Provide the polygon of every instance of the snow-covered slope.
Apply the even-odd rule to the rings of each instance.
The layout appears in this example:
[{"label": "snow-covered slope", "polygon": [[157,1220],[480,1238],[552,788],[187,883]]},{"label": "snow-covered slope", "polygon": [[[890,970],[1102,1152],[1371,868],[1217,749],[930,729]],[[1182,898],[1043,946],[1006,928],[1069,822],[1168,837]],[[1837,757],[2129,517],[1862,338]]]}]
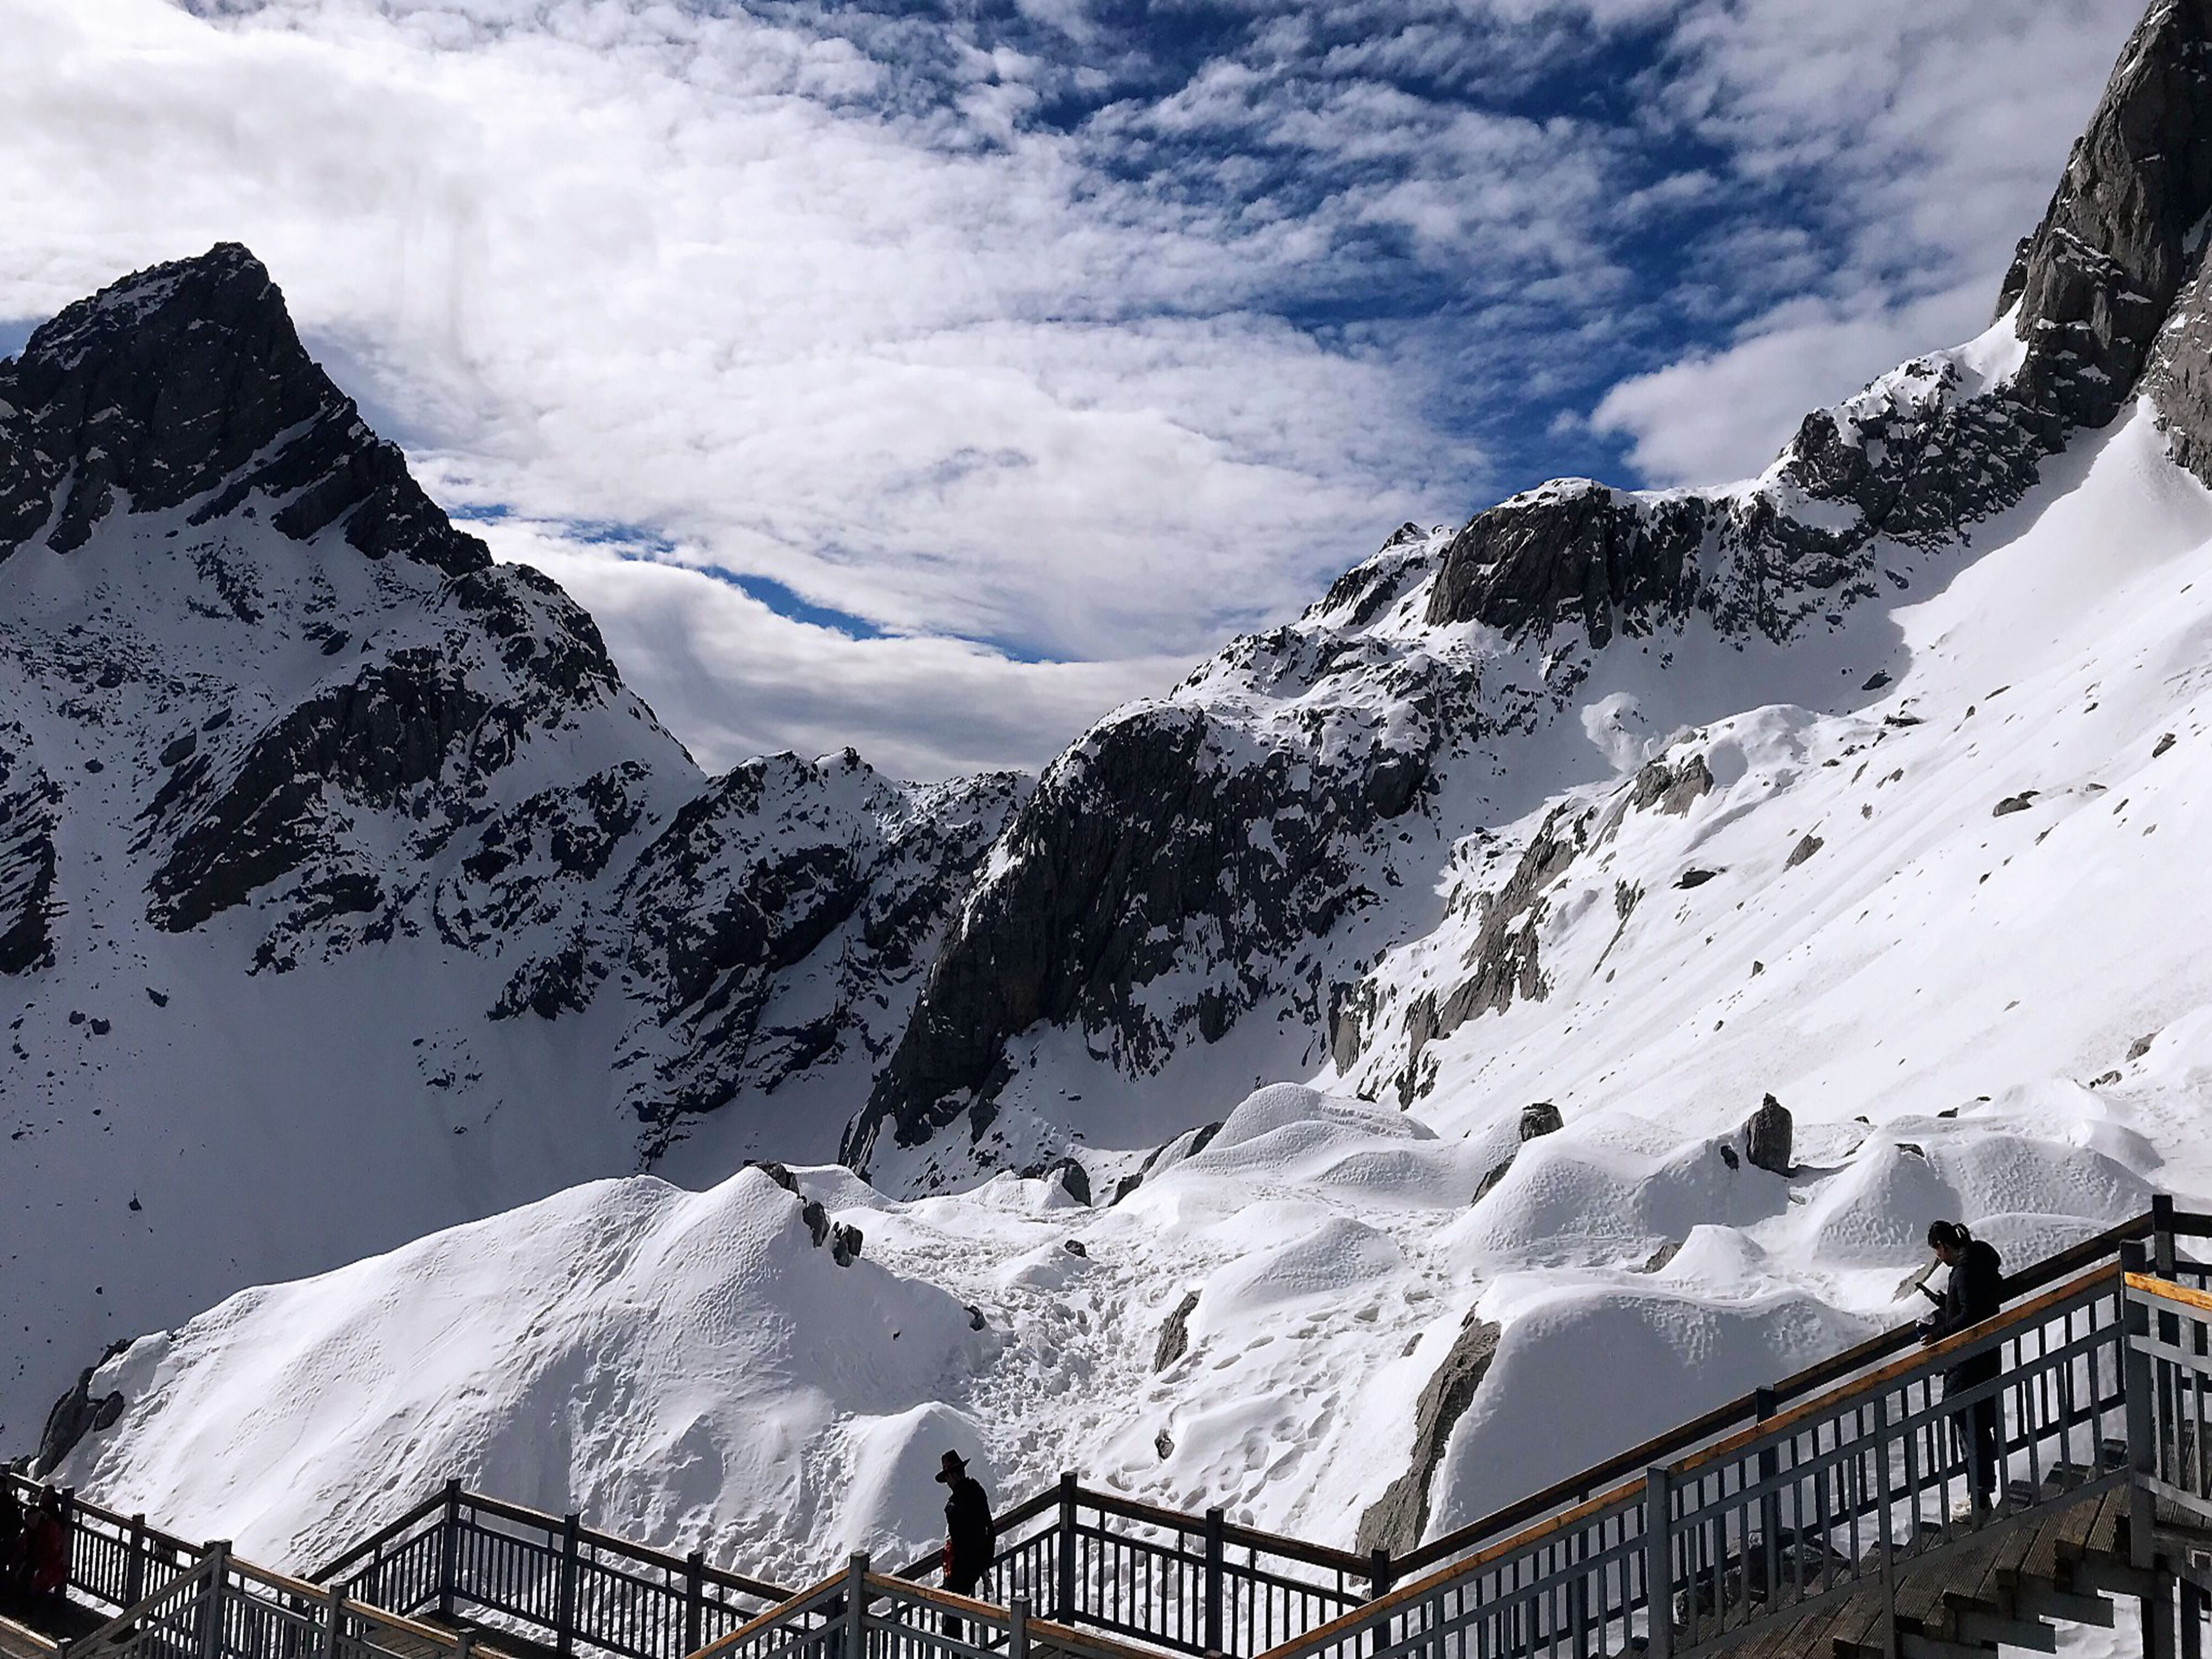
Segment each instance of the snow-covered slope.
[{"label": "snow-covered slope", "polygon": [[491,560],[432,505],[301,348],[267,273],[240,248],[134,276],[56,318],[0,369],[0,965],[15,994],[0,1075],[0,1319],[22,1334],[0,1370],[0,1448],[30,1449],[53,1397],[112,1340],[176,1320],[240,1285],[319,1269],[595,1176],[630,1171],[690,1114],[797,1079],[800,1086],[724,1139],[772,1127],[778,1147],[826,1157],[852,1109],[823,1079],[857,1098],[912,993],[927,945],[1021,787],[1007,777],[922,790],[881,780],[854,757],[759,761],[710,783],[621,681],[590,619],[544,576]]},{"label": "snow-covered slope", "polygon": [[[690,1195],[644,1176],[565,1194],[295,1285],[245,1294],[110,1361],[91,1384],[126,1404],[65,1466],[98,1494],[299,1562],[448,1476],[794,1578],[855,1545],[919,1547],[932,1527],[927,1465],[948,1441],[977,1455],[1000,1498],[1075,1466],[1123,1489],[1341,1543],[1407,1545],[1896,1318],[1929,1218],[1964,1216],[2018,1266],[2170,1193],[2212,1200],[2212,975],[2199,951],[2212,776],[2211,302],[2193,231],[2212,205],[2212,0],[2157,0],[1980,341],[1914,361],[1805,427],[1765,475],[1726,490],[1635,494],[1570,481],[1503,503],[1455,532],[1405,531],[1292,624],[1231,645],[1165,696],[1117,713],[1061,757],[1036,787],[897,790],[843,763],[773,763],[659,797],[664,763],[641,756],[635,829],[574,770],[563,783],[479,779],[498,811],[426,848],[351,803],[301,869],[424,870],[386,939],[287,878],[176,937],[231,952],[201,1014],[210,1032],[264,984],[474,1009],[506,993],[542,1013],[465,1028],[473,1044],[526,1030],[616,1101],[641,1077],[681,1114],[659,1167],[708,1189]],[[42,727],[9,754],[0,894],[40,891],[38,836],[77,781]],[[731,1174],[789,1088],[798,1159],[833,1093],[872,1085],[839,1167]],[[501,888],[523,840],[588,821],[629,852]],[[612,690],[583,709],[506,683],[522,767],[559,720],[618,722]],[[98,849],[153,879],[186,832],[109,805],[145,842]],[[822,1020],[854,1040],[817,1070],[753,1076],[734,1050],[805,1057]],[[408,952],[437,948],[480,977],[392,988]],[[58,1191],[100,1167],[80,1124]],[[566,1123],[556,1085],[514,1144]],[[866,1235],[861,1260],[839,1269],[831,1218]],[[446,615],[468,574],[441,578],[420,627]],[[1072,1152],[1083,1178],[1012,1176]],[[267,940],[299,966],[246,972]]]}]

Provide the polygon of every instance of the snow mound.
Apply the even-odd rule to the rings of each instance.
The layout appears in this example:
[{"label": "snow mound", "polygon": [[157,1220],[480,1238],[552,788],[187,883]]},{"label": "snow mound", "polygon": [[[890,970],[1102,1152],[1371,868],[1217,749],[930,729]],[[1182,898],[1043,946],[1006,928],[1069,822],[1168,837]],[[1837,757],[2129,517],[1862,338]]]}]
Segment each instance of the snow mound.
[{"label": "snow mound", "polygon": [[142,1340],[106,1367],[99,1381],[130,1399],[130,1435],[100,1437],[77,1454],[66,1477],[193,1536],[234,1535],[241,1553],[276,1562],[312,1561],[448,1477],[557,1513],[579,1509],[614,1530],[723,1555],[740,1538],[750,1565],[772,1572],[810,1566],[820,1540],[796,1548],[819,1522],[839,1544],[922,1546],[931,1526],[897,1472],[931,1464],[947,1446],[988,1457],[983,1436],[937,1402],[994,1352],[999,1339],[974,1330],[958,1299],[864,1259],[842,1269],[812,1240],[798,1198],[751,1169],[702,1194],[686,1193],[648,1176],[594,1183],[311,1279],[240,1293],[170,1334]]}]

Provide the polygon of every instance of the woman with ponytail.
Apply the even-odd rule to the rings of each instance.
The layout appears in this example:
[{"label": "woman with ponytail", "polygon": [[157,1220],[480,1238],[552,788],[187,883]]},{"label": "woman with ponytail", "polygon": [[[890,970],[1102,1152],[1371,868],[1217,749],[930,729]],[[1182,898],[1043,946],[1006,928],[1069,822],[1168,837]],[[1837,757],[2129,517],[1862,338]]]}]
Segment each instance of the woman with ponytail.
[{"label": "woman with ponytail", "polygon": [[[1936,1313],[1920,1328],[1923,1344],[1933,1344],[1996,1315],[2002,1305],[2002,1268],[1998,1253],[1958,1221],[1937,1220],[1929,1227],[1928,1243],[1950,1273]],[[1998,1395],[1993,1392],[1951,1415],[1952,1431],[1960,1457],[1968,1465],[1973,1506],[1985,1510],[1994,1500],[2002,1461],[2002,1420]],[[1944,1373],[1944,1394],[1947,1400],[1994,1382],[2002,1372],[2001,1350],[1993,1348],[1962,1357]]]}]

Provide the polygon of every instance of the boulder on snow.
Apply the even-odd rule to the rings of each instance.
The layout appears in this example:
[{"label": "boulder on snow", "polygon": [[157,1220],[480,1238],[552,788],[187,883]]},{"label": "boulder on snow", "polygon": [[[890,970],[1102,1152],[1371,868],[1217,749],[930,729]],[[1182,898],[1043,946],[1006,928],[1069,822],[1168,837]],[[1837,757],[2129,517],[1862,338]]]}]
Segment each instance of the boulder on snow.
[{"label": "boulder on snow", "polygon": [[1767,1094],[1759,1107],[1745,1123],[1742,1129],[1747,1159],[1753,1167],[1786,1176],[1793,1168],[1794,1121],[1790,1113],[1771,1094]]},{"label": "boulder on snow", "polygon": [[848,1266],[862,1254],[863,1235],[860,1228],[841,1222],[832,1224],[830,1232],[830,1246],[835,1263],[841,1267]]},{"label": "boulder on snow", "polygon": [[1558,1132],[1564,1127],[1563,1115],[1554,1103],[1547,1101],[1534,1103],[1522,1108],[1520,1116],[1518,1128],[1518,1139],[1523,1143]]},{"label": "boulder on snow", "polygon": [[1024,1171],[1024,1178],[1055,1182],[1075,1200],[1087,1206],[1092,1203],[1092,1191],[1087,1171],[1079,1161],[1070,1154],[1047,1164],[1036,1165]]},{"label": "boulder on snow", "polygon": [[749,1159],[744,1167],[759,1170],[787,1191],[796,1194],[799,1194],[796,1179],[784,1164],[775,1160]]},{"label": "boulder on snow", "polygon": [[58,1468],[86,1435],[112,1426],[124,1413],[127,1402],[119,1392],[112,1392],[95,1401],[90,1395],[90,1384],[99,1367],[129,1347],[128,1340],[111,1343],[95,1364],[84,1368],[72,1389],[58,1399],[49,1413],[29,1468],[34,1473],[49,1474]]},{"label": "boulder on snow", "polygon": [[1164,1323],[1159,1335],[1152,1369],[1157,1373],[1173,1364],[1188,1352],[1189,1345],[1188,1322],[1199,1304],[1200,1292],[1191,1290]]},{"label": "boulder on snow", "polygon": [[830,1237],[831,1224],[826,1209],[817,1200],[807,1199],[802,1203],[801,1218],[810,1230],[813,1244],[818,1249]]},{"label": "boulder on snow", "polygon": [[1804,863],[1820,851],[1825,844],[1821,837],[1808,832],[1796,845],[1785,860],[1785,869],[1794,868]]}]

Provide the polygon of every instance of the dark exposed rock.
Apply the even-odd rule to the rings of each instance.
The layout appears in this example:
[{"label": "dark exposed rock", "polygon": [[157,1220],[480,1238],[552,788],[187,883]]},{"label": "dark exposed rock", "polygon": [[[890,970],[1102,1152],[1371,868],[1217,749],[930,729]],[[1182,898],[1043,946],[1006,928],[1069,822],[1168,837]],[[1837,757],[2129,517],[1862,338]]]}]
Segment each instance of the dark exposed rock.
[{"label": "dark exposed rock", "polygon": [[979,1332],[987,1328],[987,1322],[982,1309],[972,1304],[963,1305],[969,1319],[969,1326],[971,1330]]},{"label": "dark exposed rock", "polygon": [[1785,869],[1794,868],[1805,862],[1819,852],[1826,843],[1820,836],[1808,833],[1794,847],[1785,860]]},{"label": "dark exposed rock", "polygon": [[2025,811],[2030,809],[2034,797],[2038,792],[2031,790],[2002,799],[1992,808],[1992,816],[1998,817]]},{"label": "dark exposed rock", "polygon": [[1156,1373],[1165,1370],[1184,1356],[1189,1348],[1188,1320],[1198,1306],[1200,1294],[1195,1290],[1188,1292],[1164,1322],[1157,1343],[1152,1369]]},{"label": "dark exposed rock", "polygon": [[0,721],[0,971],[15,975],[52,965],[54,957],[52,929],[57,866],[56,834],[64,793],[40,767],[31,748],[28,733],[13,721]]},{"label": "dark exposed rock", "polygon": [[1431,1484],[1454,1427],[1466,1413],[1496,1356],[1503,1328],[1475,1318],[1471,1310],[1454,1344],[1423,1390],[1417,1403],[1411,1464],[1359,1517],[1354,1548],[1363,1554],[1380,1548],[1401,1556],[1419,1547],[1428,1523]]},{"label": "dark exposed rock", "polygon": [[1661,1271],[1670,1263],[1680,1252],[1681,1242],[1670,1240],[1662,1244],[1649,1255],[1638,1269],[1641,1273],[1654,1273]]},{"label": "dark exposed rock", "polygon": [[1156,1435],[1154,1443],[1156,1453],[1163,1462],[1171,1456],[1175,1449],[1175,1443],[1169,1430],[1163,1426]]},{"label": "dark exposed rock", "polygon": [[242,247],[222,243],[200,258],[151,267],[69,307],[33,333],[18,359],[0,362],[0,559],[40,531],[58,552],[82,546],[95,523],[124,500],[134,512],[177,507],[200,499],[193,520],[203,522],[258,501],[280,532],[302,541],[341,523],[346,542],[374,559],[399,556],[456,575],[490,563],[482,542],[456,531],[409,476],[398,449],[378,439],[301,345],[280,295],[263,265]]},{"label": "dark exposed rock", "polygon": [[2152,756],[2154,759],[2160,757],[2175,745],[2177,739],[2173,732],[2166,732],[2157,740],[2153,748]]},{"label": "dark exposed rock", "polygon": [[1731,1170],[1739,1170],[1741,1161],[1735,1151],[1730,1146],[1723,1143],[1718,1146],[1719,1156],[1726,1167]]},{"label": "dark exposed rock", "polygon": [[[799,1189],[795,1178],[786,1164],[774,1160],[748,1159],[743,1167],[759,1170],[787,1191],[795,1195],[799,1195]],[[821,1241],[818,1237],[816,1242],[818,1245]]]},{"label": "dark exposed rock", "polygon": [[1662,760],[1653,760],[1638,771],[1630,792],[1630,806],[1636,811],[1656,805],[1660,811],[1678,816],[1686,815],[1692,803],[1713,789],[1715,782],[1703,753],[1690,755],[1672,769]]},{"label": "dark exposed rock", "polygon": [[[844,1161],[864,1170],[886,1125],[902,1146],[916,1146],[1004,1086],[1006,1039],[1039,1023],[1113,1031],[1123,1066],[1136,1075],[1158,1068],[1185,1040],[1219,1036],[1259,993],[1244,964],[1285,959],[1372,897],[1357,878],[1349,848],[1404,804],[1405,750],[1376,746],[1358,751],[1332,771],[1285,747],[1231,765],[1216,744],[1231,744],[1205,709],[1183,702],[1140,705],[1108,720],[1054,763],[1017,814],[994,855],[994,875],[968,905],[933,967],[913,1018],[843,1147]],[[1170,1012],[1154,1009],[1139,989],[1186,963],[1190,934],[1204,927],[1224,942],[1212,983]]]},{"label": "dark exposed rock", "polygon": [[1753,1167],[1787,1176],[1793,1168],[1794,1121],[1791,1114],[1770,1093],[1743,1126],[1745,1157]]},{"label": "dark exposed rock", "polygon": [[1072,1156],[1064,1156],[1030,1171],[1024,1171],[1024,1177],[1058,1182],[1069,1194],[1085,1206],[1091,1204],[1091,1188],[1087,1171],[1079,1161]]},{"label": "dark exposed rock", "polygon": [[1678,878],[1674,885],[1680,890],[1694,890],[1715,878],[1721,872],[1693,867],[1684,871]]},{"label": "dark exposed rock", "polygon": [[1510,1172],[1516,1159],[1510,1157],[1490,1168],[1478,1183],[1470,1203],[1478,1203],[1499,1184]]},{"label": "dark exposed rock", "polygon": [[1548,815],[1502,887],[1484,900],[1482,925],[1468,955],[1473,975],[1439,1005],[1425,994],[1408,1013],[1409,1060],[1400,1085],[1401,1103],[1409,1103],[1415,1091],[1415,1073],[1422,1048],[1430,1041],[1449,1036],[1468,1019],[1487,1012],[1504,1012],[1516,997],[1540,1000],[1549,992],[1538,960],[1538,933],[1544,915],[1543,895],[1567,870],[1583,847],[1589,825],[1588,813],[1573,814],[1564,805]]},{"label": "dark exposed rock", "polygon": [[825,1207],[818,1200],[809,1198],[803,1200],[801,1207],[801,1219],[809,1229],[814,1246],[818,1249],[830,1238],[832,1225]]},{"label": "dark exposed rock", "polygon": [[127,1403],[119,1394],[112,1393],[96,1401],[90,1396],[91,1382],[100,1367],[130,1346],[127,1339],[109,1344],[96,1364],[83,1369],[73,1387],[57,1400],[47,1416],[31,1467],[33,1473],[49,1474],[56,1470],[86,1435],[112,1425],[121,1418]]},{"label": "dark exposed rock", "polygon": [[[805,763],[787,753],[740,764],[677,811],[625,876],[621,901],[629,975],[655,993],[649,1013],[626,1034],[622,1060],[631,1109],[667,1133],[684,1117],[719,1109],[750,1085],[767,1084],[836,1056],[848,1043],[878,1054],[892,1042],[906,1004],[890,999],[918,990],[927,951],[967,894],[975,867],[1023,793],[1024,781],[1001,773],[927,788],[888,782],[853,757]],[[820,951],[830,954],[842,994],[823,1021],[803,1029],[764,1025],[762,1019],[784,975]]]},{"label": "dark exposed rock", "polygon": [[841,1222],[831,1224],[829,1241],[833,1260],[839,1267],[847,1267],[861,1256],[864,1240],[863,1232],[856,1226]]},{"label": "dark exposed rock", "polygon": [[1087,1257],[1089,1253],[1086,1246],[1079,1239],[1071,1238],[1065,1241],[1063,1248],[1066,1253],[1079,1257]]},{"label": "dark exposed rock", "polygon": [[2126,1061],[2131,1063],[2142,1058],[2148,1053],[2155,1040],[2157,1033],[2151,1033],[2139,1037],[2132,1042],[2125,1055]]},{"label": "dark exposed rock", "polygon": [[[2017,331],[2033,350],[2028,370],[2036,394],[2078,425],[2102,426],[2127,403],[2191,263],[2191,238],[2212,204],[2212,11],[2204,0],[2155,0],[2123,51],[2095,117],[2078,140],[2041,226],[2021,244],[2000,295],[1999,313],[2018,303]],[[2169,422],[2186,428],[2190,403],[2175,390],[2162,395],[2154,379],[2152,389]]]},{"label": "dark exposed rock", "polygon": [[1558,1107],[1551,1102],[1536,1102],[1522,1109],[1518,1122],[1518,1139],[1523,1143],[1558,1132],[1564,1127],[1564,1119]]}]

